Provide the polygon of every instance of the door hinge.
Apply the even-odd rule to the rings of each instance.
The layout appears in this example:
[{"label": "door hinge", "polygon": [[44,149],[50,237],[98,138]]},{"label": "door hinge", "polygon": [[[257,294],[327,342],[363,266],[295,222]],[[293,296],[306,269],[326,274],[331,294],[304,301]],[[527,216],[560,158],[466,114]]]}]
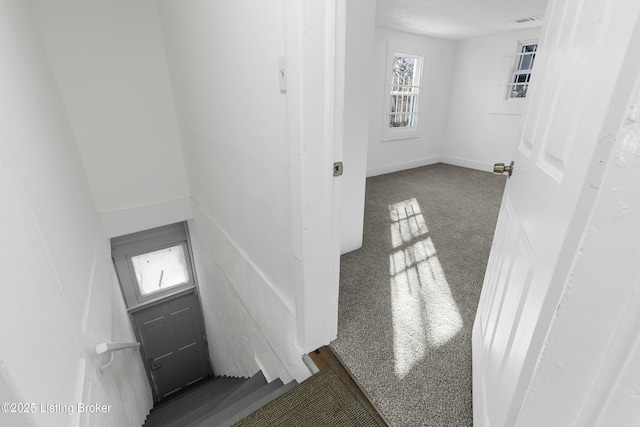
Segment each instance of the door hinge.
[{"label": "door hinge", "polygon": [[333,167],[333,176],[341,176],[343,173],[343,162],[339,161],[341,162],[334,162]]}]

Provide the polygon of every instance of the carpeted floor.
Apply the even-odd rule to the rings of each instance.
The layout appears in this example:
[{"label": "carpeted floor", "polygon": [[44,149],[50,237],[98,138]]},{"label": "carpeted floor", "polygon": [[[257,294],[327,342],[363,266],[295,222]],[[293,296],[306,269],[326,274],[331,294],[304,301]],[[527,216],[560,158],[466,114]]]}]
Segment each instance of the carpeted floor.
[{"label": "carpeted floor", "polygon": [[332,368],[328,367],[317,373],[294,388],[233,425],[233,427],[263,427],[267,426],[318,427],[363,427],[386,426],[383,422],[371,411],[359,397],[355,395]]},{"label": "carpeted floor", "polygon": [[330,345],[391,426],[472,426],[471,333],[506,178],[484,172],[442,164],[437,164],[367,179],[363,248],[341,256],[341,267],[338,338]]}]

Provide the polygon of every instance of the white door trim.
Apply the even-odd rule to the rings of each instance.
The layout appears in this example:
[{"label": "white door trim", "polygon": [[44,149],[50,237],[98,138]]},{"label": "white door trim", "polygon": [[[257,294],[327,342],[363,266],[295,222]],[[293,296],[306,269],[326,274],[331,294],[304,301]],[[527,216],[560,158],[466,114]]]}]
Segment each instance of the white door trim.
[{"label": "white door trim", "polygon": [[344,97],[344,58],[346,23],[346,0],[285,0],[286,59],[289,155],[290,164],[292,235],[293,256],[296,264],[293,280],[296,286],[297,346],[304,354],[328,343],[337,337],[340,235],[340,178],[333,177],[332,168],[333,162],[341,160],[342,148]]}]

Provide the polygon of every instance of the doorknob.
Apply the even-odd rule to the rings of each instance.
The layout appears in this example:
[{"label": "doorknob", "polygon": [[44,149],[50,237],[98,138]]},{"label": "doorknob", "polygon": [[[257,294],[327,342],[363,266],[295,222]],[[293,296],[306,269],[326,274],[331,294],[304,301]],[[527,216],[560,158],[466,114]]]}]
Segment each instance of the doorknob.
[{"label": "doorknob", "polygon": [[161,368],[163,366],[154,363],[152,358],[148,358],[149,368],[151,371],[155,371]]},{"label": "doorknob", "polygon": [[494,164],[494,168],[493,173],[496,174],[501,175],[505,173],[505,171],[508,175],[508,177],[511,177],[514,167],[514,162],[512,161],[509,166],[507,166],[503,163],[498,163]]}]

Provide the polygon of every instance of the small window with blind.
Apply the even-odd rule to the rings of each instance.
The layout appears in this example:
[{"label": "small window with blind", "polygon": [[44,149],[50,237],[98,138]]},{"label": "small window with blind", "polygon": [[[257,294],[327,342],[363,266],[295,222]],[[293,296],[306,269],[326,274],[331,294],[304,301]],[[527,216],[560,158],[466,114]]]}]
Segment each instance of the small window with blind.
[{"label": "small window with blind", "polygon": [[532,42],[523,42],[518,44],[518,50],[514,56],[513,66],[509,81],[507,85],[507,90],[506,99],[521,99],[526,97],[529,86],[530,80],[538,45],[536,40]]},{"label": "small window with blind", "polygon": [[386,113],[383,136],[383,140],[389,140],[411,138],[417,137],[417,126],[418,126],[420,82],[422,67],[422,56],[397,52],[393,52],[390,56],[391,62],[387,80],[388,84],[386,94]]},{"label": "small window with blind", "polygon": [[196,287],[195,276],[192,265],[186,223],[176,223],[111,239],[113,259],[128,309],[135,309]]}]

